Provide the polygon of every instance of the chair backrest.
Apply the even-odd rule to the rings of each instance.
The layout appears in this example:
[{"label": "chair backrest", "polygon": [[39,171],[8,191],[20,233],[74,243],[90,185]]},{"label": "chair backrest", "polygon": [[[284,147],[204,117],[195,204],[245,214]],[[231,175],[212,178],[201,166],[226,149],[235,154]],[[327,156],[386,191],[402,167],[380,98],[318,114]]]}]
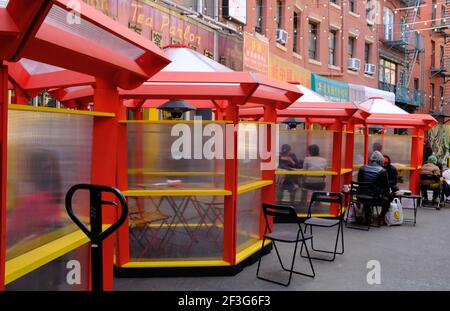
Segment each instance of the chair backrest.
[{"label": "chair backrest", "polygon": [[421,172],[420,176],[420,180],[424,180],[439,181],[440,179],[440,177],[436,175],[432,174],[422,174]]},{"label": "chair backrest", "polygon": [[368,199],[370,198],[375,199],[381,196],[381,195],[380,191],[377,191],[377,188],[374,183],[368,182],[352,182],[351,185],[351,196],[363,197],[367,198]]},{"label": "chair backrest", "polygon": [[266,223],[266,229],[271,227],[270,226],[269,217],[276,217],[278,221],[279,220],[285,222],[298,222],[298,219],[297,214],[295,210],[292,206],[282,205],[277,205],[265,203],[264,202],[262,206],[263,210],[264,216]]},{"label": "chair backrest", "polygon": [[334,192],[316,191],[317,192],[313,192],[309,206],[308,211],[308,217],[311,217],[312,213],[312,208],[315,202],[316,203],[322,203],[339,204],[339,215],[342,215],[343,210],[343,197],[342,193],[338,192]]}]

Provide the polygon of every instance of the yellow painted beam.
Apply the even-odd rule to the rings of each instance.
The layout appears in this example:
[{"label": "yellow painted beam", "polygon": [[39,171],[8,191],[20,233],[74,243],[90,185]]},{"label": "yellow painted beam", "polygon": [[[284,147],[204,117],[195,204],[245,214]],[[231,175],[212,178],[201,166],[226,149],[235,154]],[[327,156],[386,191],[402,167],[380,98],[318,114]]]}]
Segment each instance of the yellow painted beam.
[{"label": "yellow painted beam", "polygon": [[293,130],[281,129],[280,132],[295,133],[335,133],[339,131],[333,130],[300,130],[302,129],[297,130]]},{"label": "yellow painted beam", "polygon": [[174,189],[170,189],[168,190],[131,190],[123,191],[124,196],[131,197],[136,197],[159,196],[228,196],[232,194],[231,191],[226,190],[222,189],[184,189],[180,190]]},{"label": "yellow painted beam", "polygon": [[209,120],[120,120],[119,123],[126,124],[229,124],[233,123],[231,121]]},{"label": "yellow painted beam", "polygon": [[182,260],[161,259],[157,260],[150,260],[146,261],[142,260],[138,261],[131,261],[121,266],[123,268],[166,268],[187,267],[203,267],[226,266],[230,266],[230,263],[222,260],[188,260],[190,259]]},{"label": "yellow painted beam", "polygon": [[341,169],[341,170],[340,174],[343,175],[349,173],[353,171],[354,170],[349,168],[347,169],[348,168],[345,168]]},{"label": "yellow painted beam", "polygon": [[100,117],[115,117],[115,114],[113,113],[100,112],[90,111],[77,110],[63,109],[47,107],[37,107],[26,105],[18,105],[12,104],[7,106],[9,110],[26,111],[42,112],[53,113],[67,114],[76,115],[95,116]]},{"label": "yellow painted beam", "polygon": [[140,174],[148,176],[212,176],[216,175],[218,176],[222,176],[224,175],[223,171],[222,173],[208,172],[158,172],[144,171],[137,169],[132,169],[128,170],[129,174]]},{"label": "yellow painted beam", "polygon": [[273,181],[267,180],[262,180],[254,182],[253,182],[239,186],[238,187],[238,194],[242,194],[248,192],[262,188],[267,186],[273,184]]},{"label": "yellow painted beam", "polygon": [[74,232],[44,245],[19,256],[7,261],[5,265],[5,284],[8,284],[21,277],[56,259],[68,253],[89,242],[89,240],[81,230],[78,230]]},{"label": "yellow painted beam", "polygon": [[283,170],[278,170],[274,173],[277,175],[302,175],[321,176],[329,176],[338,175],[338,173],[333,171],[307,171],[297,170],[293,171]]},{"label": "yellow painted beam", "polygon": [[[262,249],[262,240],[259,240],[250,246],[241,251],[236,254],[236,263],[238,264],[257,252]],[[264,246],[266,246],[272,242],[270,240],[266,240],[264,244]]]},{"label": "yellow painted beam", "polygon": [[417,169],[413,167],[402,167],[400,166],[395,168],[399,171],[412,171]]}]

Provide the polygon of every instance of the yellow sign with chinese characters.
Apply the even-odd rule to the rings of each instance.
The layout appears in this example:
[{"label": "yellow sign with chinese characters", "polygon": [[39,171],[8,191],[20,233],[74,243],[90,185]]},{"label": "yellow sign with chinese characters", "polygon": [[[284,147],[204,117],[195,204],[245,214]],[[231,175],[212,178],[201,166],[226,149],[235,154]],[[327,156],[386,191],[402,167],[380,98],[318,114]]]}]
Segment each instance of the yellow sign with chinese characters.
[{"label": "yellow sign with chinese characters", "polygon": [[296,82],[301,84],[309,88],[311,87],[311,72],[304,68],[286,60],[273,54],[269,54],[269,77],[276,80],[287,82]]}]

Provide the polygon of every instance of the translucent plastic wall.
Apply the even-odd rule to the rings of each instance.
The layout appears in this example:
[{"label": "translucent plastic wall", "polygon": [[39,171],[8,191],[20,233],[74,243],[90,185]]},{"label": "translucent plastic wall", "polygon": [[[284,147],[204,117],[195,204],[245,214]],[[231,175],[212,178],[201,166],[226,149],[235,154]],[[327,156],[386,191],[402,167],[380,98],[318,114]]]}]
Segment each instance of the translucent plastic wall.
[{"label": "translucent plastic wall", "polygon": [[[238,171],[239,185],[256,181],[261,180],[261,154],[267,149],[261,149],[265,146],[265,131],[261,128],[265,125],[260,125],[256,123],[240,123],[238,126]],[[260,145],[259,140],[264,143]]]},{"label": "translucent plastic wall", "polygon": [[398,178],[399,178],[397,186],[400,190],[410,190],[410,177],[411,171],[409,170],[398,170]]},{"label": "translucent plastic wall", "polygon": [[[93,117],[89,116],[68,115],[57,113],[18,111],[10,110],[8,125],[8,154],[6,239],[7,243],[7,260],[15,257],[56,239],[76,229],[68,217],[65,208],[64,202],[65,194],[71,186],[77,183],[91,183],[91,166]],[[78,195],[73,202],[74,209],[80,216],[88,215],[89,202],[87,195]]]},{"label": "translucent plastic wall", "polygon": [[369,135],[369,156],[373,149],[374,144],[379,144],[383,147],[381,151],[384,155],[388,155],[391,159],[393,165],[397,167],[397,169],[401,169],[401,167],[410,167],[411,159],[411,152],[412,136],[408,135]]},{"label": "translucent plastic wall", "polygon": [[223,259],[223,231],[224,209],[224,197],[216,196],[165,196],[163,197],[128,198],[129,208],[130,256],[131,260],[150,259],[181,259],[186,258]]},{"label": "translucent plastic wall", "polygon": [[18,279],[13,281],[6,286],[7,291],[89,291],[89,246],[85,245],[46,264]]},{"label": "translucent plastic wall", "polygon": [[291,153],[295,154],[296,158],[299,160],[300,164],[299,168],[307,170],[302,164],[306,158],[311,156],[308,146],[315,146],[318,148],[314,148],[319,152],[317,156],[326,160],[326,165],[325,170],[331,170],[332,164],[333,140],[333,131],[323,131],[319,130],[315,131],[295,130],[288,130],[280,128],[279,135],[279,143],[280,149],[278,152],[278,159],[280,156],[281,150],[285,144],[290,147]]},{"label": "translucent plastic wall", "polygon": [[353,165],[354,170],[358,170],[363,164],[364,166],[364,134],[360,133],[355,133],[354,138],[354,144]]},{"label": "translucent plastic wall", "polygon": [[262,207],[261,196],[261,190],[256,190],[245,193],[239,195],[237,205],[237,252],[238,252],[250,246],[254,243],[260,241],[259,237],[260,215]]},{"label": "translucent plastic wall", "polygon": [[129,189],[145,189],[149,190],[164,189],[222,189],[224,184],[225,132],[225,124],[211,123],[184,123],[180,124],[172,123],[127,123],[128,147]]}]

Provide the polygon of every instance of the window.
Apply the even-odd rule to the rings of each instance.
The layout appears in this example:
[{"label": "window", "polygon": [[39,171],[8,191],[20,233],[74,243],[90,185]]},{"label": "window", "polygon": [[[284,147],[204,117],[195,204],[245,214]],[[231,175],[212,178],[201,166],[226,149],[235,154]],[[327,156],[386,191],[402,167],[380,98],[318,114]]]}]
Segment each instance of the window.
[{"label": "window", "polygon": [[368,43],[365,43],[365,54],[364,59],[366,64],[370,64],[371,62],[371,52],[372,44]]},{"label": "window", "polygon": [[276,19],[277,29],[283,29],[283,11],[284,7],[283,5],[283,1],[277,0],[277,15]]},{"label": "window", "polygon": [[418,78],[414,78],[414,90],[417,91],[419,90],[419,80]]},{"label": "window", "polygon": [[373,18],[372,14],[373,12],[373,4],[372,0],[368,0],[366,3],[366,19],[368,20],[372,20]]},{"label": "window", "polygon": [[436,16],[437,16],[436,12],[437,7],[436,0],[432,0],[432,12],[431,16],[432,22],[431,21],[432,26],[436,25]]},{"label": "window", "polygon": [[430,85],[430,111],[434,111],[434,90],[435,86],[432,82]]},{"label": "window", "polygon": [[441,7],[441,25],[443,26],[449,24],[446,21],[446,7],[447,6],[443,5]]},{"label": "window", "polygon": [[353,37],[349,37],[348,46],[348,55],[349,59],[352,58],[354,58],[355,52],[355,43],[356,39]]},{"label": "window", "polygon": [[256,16],[255,31],[262,34],[263,32],[263,9],[264,5],[263,0],[257,0],[256,3]]},{"label": "window", "polygon": [[380,59],[379,77],[379,81],[385,83],[393,85],[397,85],[396,71],[397,73],[397,66],[396,64],[385,59]]},{"label": "window", "polygon": [[401,17],[400,28],[400,40],[404,42],[406,42],[406,25],[406,19],[405,17]]},{"label": "window", "polygon": [[293,19],[293,51],[297,53],[299,53],[299,41],[300,33],[299,35],[300,27],[301,18],[300,20],[300,14],[296,12],[294,12]]},{"label": "window", "polygon": [[354,0],[348,0],[349,7],[349,11],[352,12],[356,12],[356,1]]},{"label": "window", "polygon": [[445,53],[444,46],[441,45],[440,48],[440,68],[446,68],[445,63]]},{"label": "window", "polygon": [[388,8],[384,8],[384,15],[383,19],[384,27],[384,36],[385,40],[390,41],[392,41],[394,38],[394,15],[393,11]]},{"label": "window", "polygon": [[329,64],[332,65],[336,65],[336,39],[337,37],[336,30],[330,30],[329,35]]},{"label": "window", "polygon": [[309,59],[317,60],[317,49],[319,38],[319,29],[318,24],[310,22],[309,25],[309,34],[308,47],[308,51]]},{"label": "window", "polygon": [[435,68],[437,66],[435,66],[436,50],[435,41],[432,40],[431,43],[431,68]]},{"label": "window", "polygon": [[444,101],[444,87],[442,86],[438,87],[440,88],[440,92],[439,95],[440,93],[439,103],[440,107],[439,107],[440,109]]}]

